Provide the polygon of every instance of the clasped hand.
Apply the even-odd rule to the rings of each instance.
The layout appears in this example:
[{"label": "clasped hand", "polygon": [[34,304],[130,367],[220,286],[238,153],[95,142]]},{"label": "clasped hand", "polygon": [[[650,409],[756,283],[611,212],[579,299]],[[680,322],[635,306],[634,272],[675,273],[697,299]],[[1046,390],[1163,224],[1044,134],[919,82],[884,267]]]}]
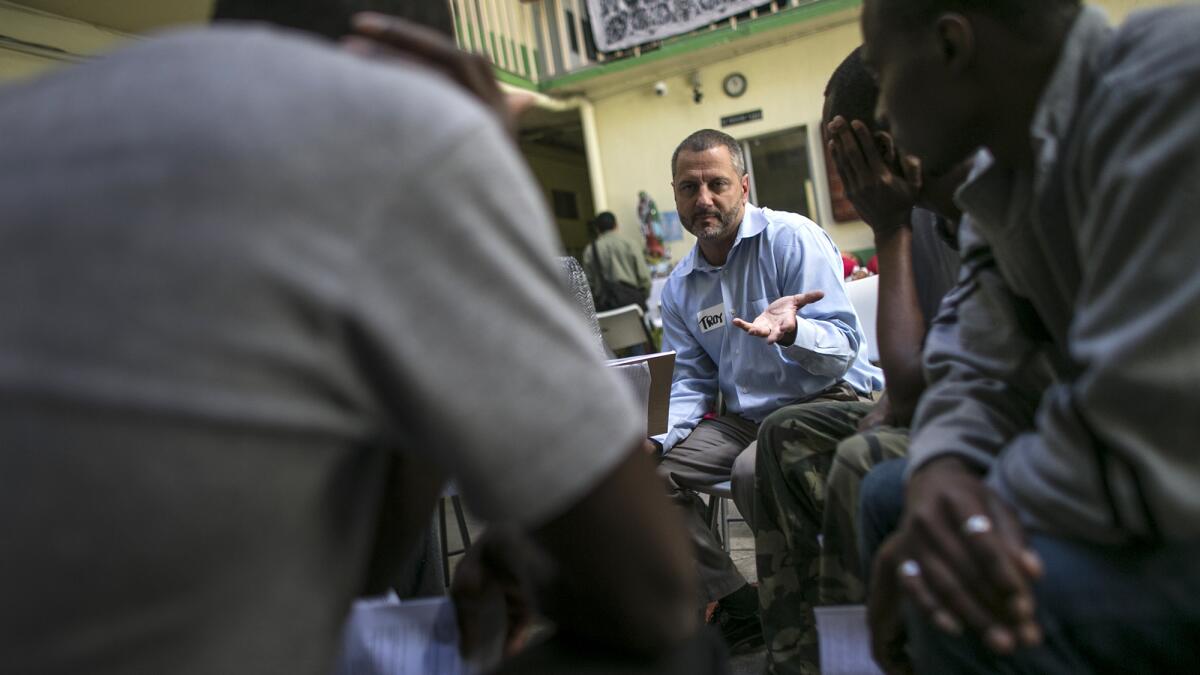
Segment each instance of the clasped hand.
[{"label": "clasped hand", "polygon": [[968,628],[980,636],[986,646],[997,654],[1007,654],[1021,646],[1038,645],[1042,635],[1034,616],[1033,582],[1041,575],[1042,567],[1037,555],[1025,546],[1023,531],[1009,507],[985,485],[978,473],[957,458],[942,458],[921,467],[909,481],[902,525],[882,546],[873,565],[868,613],[874,658],[888,674],[912,672],[905,653],[899,602],[902,593],[942,632],[956,636]]}]

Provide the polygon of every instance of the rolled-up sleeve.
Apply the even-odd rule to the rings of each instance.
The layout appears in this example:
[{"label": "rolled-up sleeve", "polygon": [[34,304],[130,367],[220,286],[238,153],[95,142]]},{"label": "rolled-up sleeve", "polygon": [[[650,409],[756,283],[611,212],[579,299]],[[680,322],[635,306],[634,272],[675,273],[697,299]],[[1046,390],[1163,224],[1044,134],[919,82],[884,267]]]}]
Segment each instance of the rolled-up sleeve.
[{"label": "rolled-up sleeve", "polygon": [[800,309],[797,316],[797,334],[792,345],[778,347],[781,356],[815,375],[840,379],[849,371],[858,353],[860,343],[855,312],[847,296],[840,269],[832,265],[834,247],[827,238],[805,228],[785,231],[795,239],[776,247],[780,257],[776,264],[781,271],[779,297],[819,290],[826,294],[823,299]]}]

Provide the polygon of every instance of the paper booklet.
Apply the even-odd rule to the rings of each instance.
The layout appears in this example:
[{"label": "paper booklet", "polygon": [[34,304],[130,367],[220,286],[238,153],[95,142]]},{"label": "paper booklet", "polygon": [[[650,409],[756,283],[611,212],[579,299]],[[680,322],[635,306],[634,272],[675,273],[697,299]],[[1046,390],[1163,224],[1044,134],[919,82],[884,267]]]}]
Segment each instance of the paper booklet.
[{"label": "paper booklet", "polygon": [[670,390],[676,354],[675,350],[651,354],[610,360],[606,363],[610,367],[620,367],[644,364],[648,367],[650,376],[650,385],[648,390],[646,427],[647,435],[655,435],[667,432]]}]

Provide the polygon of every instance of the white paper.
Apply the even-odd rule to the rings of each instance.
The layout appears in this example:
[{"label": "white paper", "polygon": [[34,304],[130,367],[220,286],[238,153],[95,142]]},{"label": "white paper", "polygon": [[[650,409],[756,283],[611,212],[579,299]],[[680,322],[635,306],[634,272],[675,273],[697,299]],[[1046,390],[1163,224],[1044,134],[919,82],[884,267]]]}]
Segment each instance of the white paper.
[{"label": "white paper", "polygon": [[440,597],[401,601],[394,597],[360,601],[353,605],[344,630],[343,649],[336,666],[335,675],[475,675],[478,671],[463,660],[459,653],[459,634],[453,605],[449,598]]},{"label": "white paper", "polygon": [[821,674],[826,675],[883,675],[871,656],[870,636],[866,619],[866,607],[861,605],[815,607],[820,647]]}]

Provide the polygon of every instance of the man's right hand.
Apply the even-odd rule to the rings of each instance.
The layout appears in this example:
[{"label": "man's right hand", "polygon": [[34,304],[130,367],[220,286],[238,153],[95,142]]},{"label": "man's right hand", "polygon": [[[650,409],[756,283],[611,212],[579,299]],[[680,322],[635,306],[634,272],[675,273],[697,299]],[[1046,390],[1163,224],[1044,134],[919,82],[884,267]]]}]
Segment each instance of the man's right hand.
[{"label": "man's right hand", "polygon": [[837,116],[828,124],[829,149],[845,188],[848,197],[864,220],[873,229],[877,241],[881,241],[897,230],[909,225],[912,210],[918,199],[922,183],[919,159],[905,155],[899,163],[902,174],[892,170],[893,157],[881,155],[874,136],[861,120],[847,121],[843,116]]},{"label": "man's right hand", "polygon": [[748,322],[738,317],[733,318],[733,324],[751,336],[764,338],[768,344],[779,344],[783,346],[791,346],[796,336],[799,309],[825,298],[823,291],[811,291],[794,295],[785,296],[774,301],[752,322]]}]

